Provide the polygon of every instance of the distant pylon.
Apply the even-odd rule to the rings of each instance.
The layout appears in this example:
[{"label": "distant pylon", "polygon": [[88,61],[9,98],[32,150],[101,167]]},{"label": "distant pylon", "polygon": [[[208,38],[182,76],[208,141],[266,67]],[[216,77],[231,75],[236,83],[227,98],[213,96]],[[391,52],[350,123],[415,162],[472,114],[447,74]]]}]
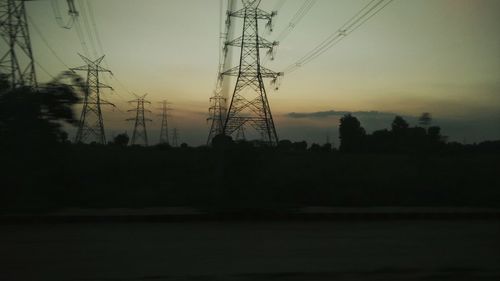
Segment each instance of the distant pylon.
[{"label": "distant pylon", "polygon": [[168,118],[169,115],[168,112],[171,109],[167,107],[169,103],[165,100],[161,102],[162,106],[162,115],[161,113],[162,118],[160,134],[159,141],[160,144],[170,144],[169,137]]},{"label": "distant pylon", "polygon": [[111,87],[100,82],[99,77],[100,72],[107,72],[111,73],[111,71],[100,66],[100,64],[104,58],[104,55],[93,61],[80,54],[79,55],[87,65],[70,69],[74,71],[83,71],[87,72],[87,78],[84,93],[83,107],[75,140],[76,143],[81,143],[89,141],[92,137],[95,142],[102,144],[106,144],[106,140],[101,105],[115,105],[101,98],[100,93],[102,88],[107,88],[111,89]]},{"label": "distant pylon", "polygon": [[208,119],[211,123],[211,125],[207,141],[207,145],[209,145],[215,136],[223,133],[224,119],[226,112],[226,98],[223,97],[220,92],[215,92],[214,95],[210,98],[210,102],[211,106],[209,108],[209,113],[210,117]]},{"label": "distant pylon", "polygon": [[178,147],[178,138],[179,140],[178,132],[177,128],[173,128],[172,133],[172,146],[174,147]]},{"label": "distant pylon", "polygon": [[240,64],[222,73],[224,75],[233,76],[237,77],[236,83],[228,111],[224,122],[223,133],[227,135],[231,135],[239,130],[240,127],[249,125],[259,132],[263,141],[271,145],[276,145],[278,141],[278,137],[276,131],[263,80],[263,78],[270,78],[276,81],[281,74],[265,68],[260,65],[260,49],[265,48],[271,51],[279,43],[267,41],[259,35],[259,20],[267,20],[267,26],[272,26],[272,19],[276,13],[268,13],[258,8],[261,0],[242,0],[243,4],[243,8],[237,11],[229,12],[231,17],[243,18],[243,30],[241,36],[233,40],[226,43],[227,46],[239,47],[241,51],[240,56]]},{"label": "distant pylon", "polygon": [[132,111],[136,112],[135,118],[130,118],[126,121],[134,121],[134,128],[131,141],[131,145],[136,145],[140,144],[148,146],[148,139],[146,126],[146,122],[153,120],[145,118],[145,112],[151,112],[148,110],[146,110],[144,104],[146,103],[150,104],[151,103],[145,99],[147,94],[141,96],[137,96],[137,99],[128,102],[132,103],[136,103],[136,109],[127,110],[130,112]]},{"label": "distant pylon", "polygon": [[7,76],[11,88],[15,88],[24,86],[37,87],[37,82],[34,64],[33,54],[31,45],[25,6],[25,1],[13,0],[0,0],[0,36],[3,39],[1,44],[6,44],[6,47],[1,46],[0,57],[0,74]]}]

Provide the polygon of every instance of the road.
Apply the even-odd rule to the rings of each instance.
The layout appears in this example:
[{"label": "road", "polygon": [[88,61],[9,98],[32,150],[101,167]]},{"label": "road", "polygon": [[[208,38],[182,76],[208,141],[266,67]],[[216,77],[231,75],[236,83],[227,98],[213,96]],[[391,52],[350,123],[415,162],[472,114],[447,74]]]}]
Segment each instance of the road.
[{"label": "road", "polygon": [[30,280],[70,281],[77,280],[95,281],[112,280],[268,280],[406,280],[500,280],[500,222],[496,220],[456,221],[407,221],[340,222],[257,222],[235,223],[230,222],[148,223],[101,223],[0,225],[0,281]]}]

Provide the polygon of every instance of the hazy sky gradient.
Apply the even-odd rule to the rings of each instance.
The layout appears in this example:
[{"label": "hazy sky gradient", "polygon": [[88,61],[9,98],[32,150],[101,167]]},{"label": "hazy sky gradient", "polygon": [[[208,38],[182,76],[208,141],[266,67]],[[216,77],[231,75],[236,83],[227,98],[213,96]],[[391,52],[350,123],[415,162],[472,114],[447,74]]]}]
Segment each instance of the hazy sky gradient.
[{"label": "hazy sky gradient", "polygon": [[[268,94],[280,138],[324,142],[327,134],[336,139],[338,116],[299,118],[290,118],[289,112],[350,111],[354,112],[375,111],[414,116],[426,111],[431,112],[445,134],[456,140],[469,142],[500,137],[500,0],[395,0],[391,5],[341,42],[316,60],[285,77],[279,91],[275,92],[268,86]],[[173,103],[172,125],[179,128],[181,140],[196,145],[205,143],[208,130],[207,117],[208,99],[213,92],[218,60],[219,0],[86,0],[91,2],[95,10],[96,20],[109,67],[130,91],[140,94],[148,93],[152,111],[160,106],[156,103],[166,98]],[[269,68],[280,71],[310,50],[357,12],[369,0],[319,0],[303,20],[281,44],[275,61],[269,64]],[[71,67],[83,65],[76,52],[83,52],[74,29],[68,30],[58,27],[49,1],[34,1],[26,4],[29,15],[61,58]],[[116,103],[120,110],[105,109],[105,123],[109,140],[113,134],[125,131],[131,133],[132,125],[122,120],[132,115],[124,113],[129,107],[125,101],[133,98],[115,80],[108,78],[108,82],[116,89],[115,93],[106,93],[105,98]],[[36,60],[54,75],[65,68],[49,51],[35,31],[31,28],[32,40]],[[275,20],[275,33],[263,34],[271,40],[282,31],[303,2],[299,0],[287,0]],[[151,141],[156,142],[160,118],[152,114]],[[383,128],[364,115],[361,119],[368,131]],[[277,0],[262,0],[262,8],[269,10],[275,6]],[[47,81],[49,77],[38,68],[39,81]],[[61,12],[66,17],[66,3],[60,0]]]}]

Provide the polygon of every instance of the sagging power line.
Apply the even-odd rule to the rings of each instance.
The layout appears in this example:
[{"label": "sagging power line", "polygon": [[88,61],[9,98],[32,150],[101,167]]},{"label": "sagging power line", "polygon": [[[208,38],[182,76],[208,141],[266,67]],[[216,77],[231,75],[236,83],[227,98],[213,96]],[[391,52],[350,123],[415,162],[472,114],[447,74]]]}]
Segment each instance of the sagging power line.
[{"label": "sagging power line", "polygon": [[394,0],[372,0],[366,5],[351,18],[341,26],[338,30],[331,34],[319,44],[294,63],[290,65],[283,70],[284,74],[296,71],[299,68],[310,62],[334,46],[347,36],[356,30],[391,3]]},{"label": "sagging power line", "polygon": [[65,22],[61,14],[58,0],[51,0],[51,5],[57,24],[61,27],[67,29],[71,29],[76,21],[79,15],[78,11],[76,9],[74,2],[74,0],[67,0],[68,8],[68,13],[69,19]]}]

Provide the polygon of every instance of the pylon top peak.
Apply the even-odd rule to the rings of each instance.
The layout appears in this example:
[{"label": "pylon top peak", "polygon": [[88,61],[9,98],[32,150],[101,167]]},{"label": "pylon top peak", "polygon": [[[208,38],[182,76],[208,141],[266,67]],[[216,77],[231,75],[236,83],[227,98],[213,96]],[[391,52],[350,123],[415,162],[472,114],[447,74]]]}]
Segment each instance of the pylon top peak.
[{"label": "pylon top peak", "polygon": [[261,0],[242,0],[243,4],[245,8],[257,8],[260,4]]},{"label": "pylon top peak", "polygon": [[104,59],[105,55],[102,56],[96,59],[97,60],[92,60],[79,53],[78,54],[82,59],[83,61],[89,65],[99,65],[103,60]]}]

